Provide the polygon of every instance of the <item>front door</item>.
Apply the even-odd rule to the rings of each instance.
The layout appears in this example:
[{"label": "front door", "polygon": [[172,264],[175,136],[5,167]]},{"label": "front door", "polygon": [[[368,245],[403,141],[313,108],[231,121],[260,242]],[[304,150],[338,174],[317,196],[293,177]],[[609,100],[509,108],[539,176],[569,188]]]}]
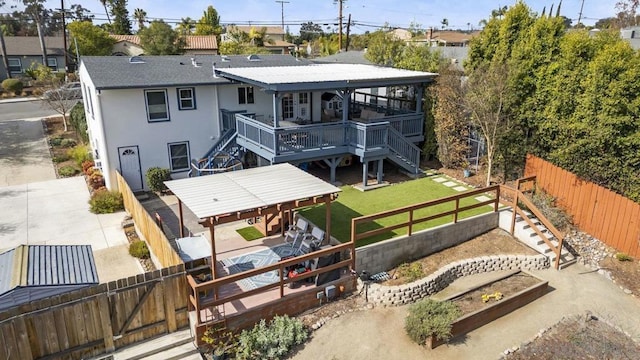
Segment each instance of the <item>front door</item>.
[{"label": "front door", "polygon": [[121,173],[128,184],[132,191],[138,191],[143,189],[138,146],[130,146],[128,147],[122,147],[118,148]]},{"label": "front door", "polygon": [[295,119],[294,104],[293,94],[285,94],[283,98],[282,99],[282,116],[283,120],[292,121]]}]

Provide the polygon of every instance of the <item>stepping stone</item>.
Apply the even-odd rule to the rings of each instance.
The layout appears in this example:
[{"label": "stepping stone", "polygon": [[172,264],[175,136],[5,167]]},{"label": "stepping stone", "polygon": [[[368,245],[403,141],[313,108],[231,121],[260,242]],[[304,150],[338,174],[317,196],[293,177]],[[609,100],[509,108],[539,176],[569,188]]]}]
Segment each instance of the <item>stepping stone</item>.
[{"label": "stepping stone", "polygon": [[446,181],[447,181],[447,179],[442,177],[435,177],[437,178],[433,178],[432,180],[438,183],[442,183]]},{"label": "stepping stone", "polygon": [[482,195],[482,196],[475,197],[474,199],[478,201],[478,202],[482,202],[487,201],[492,199],[486,196]]},{"label": "stepping stone", "polygon": [[459,185],[459,184],[453,181],[449,181],[442,184],[446,186],[448,187],[451,187]]},{"label": "stepping stone", "polygon": [[468,190],[465,186],[456,186],[458,187],[454,187],[453,189],[460,192]]}]

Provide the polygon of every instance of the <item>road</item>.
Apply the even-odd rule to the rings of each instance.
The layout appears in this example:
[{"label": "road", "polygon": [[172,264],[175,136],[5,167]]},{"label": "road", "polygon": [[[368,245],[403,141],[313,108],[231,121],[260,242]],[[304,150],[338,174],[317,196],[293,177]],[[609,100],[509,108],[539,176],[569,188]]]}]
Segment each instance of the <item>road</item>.
[{"label": "road", "polygon": [[32,182],[50,180],[56,178],[41,119],[46,116],[55,115],[54,111],[43,108],[40,101],[27,101],[29,102],[0,103],[0,187],[25,184]]}]

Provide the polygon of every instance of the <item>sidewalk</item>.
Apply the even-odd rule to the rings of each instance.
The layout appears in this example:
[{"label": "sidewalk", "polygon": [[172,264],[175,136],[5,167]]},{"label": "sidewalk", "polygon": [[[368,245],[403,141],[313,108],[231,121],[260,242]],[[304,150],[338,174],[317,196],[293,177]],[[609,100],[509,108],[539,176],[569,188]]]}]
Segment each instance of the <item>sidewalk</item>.
[{"label": "sidewalk", "polygon": [[18,97],[14,98],[0,99],[0,104],[5,103],[13,103],[22,102],[35,101],[40,100],[40,97],[36,97],[32,96],[33,97]]}]

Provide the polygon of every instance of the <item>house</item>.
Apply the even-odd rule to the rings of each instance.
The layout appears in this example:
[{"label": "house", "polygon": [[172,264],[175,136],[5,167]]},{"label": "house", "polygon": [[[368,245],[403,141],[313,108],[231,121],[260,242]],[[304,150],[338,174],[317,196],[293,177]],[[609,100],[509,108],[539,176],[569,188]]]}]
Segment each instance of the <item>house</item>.
[{"label": "house", "polygon": [[33,301],[54,296],[89,286],[96,285],[99,281],[92,250],[90,245],[22,245],[0,254],[0,311],[9,308]]},{"label": "house", "polygon": [[467,32],[450,30],[435,31],[431,27],[424,36],[415,37],[407,41],[409,43],[420,44],[424,44],[428,46],[459,47],[467,47],[469,43],[475,36],[479,35],[480,31]]},{"label": "house", "polygon": [[274,54],[288,54],[295,48],[295,44],[285,41],[285,32],[281,27],[273,26],[258,26],[260,25],[252,26],[230,25],[227,28],[225,33],[221,35],[221,42],[232,41],[230,34],[236,32],[243,32],[249,35],[252,31],[265,31],[265,37],[263,40],[263,47],[265,48]]},{"label": "house", "polygon": [[[82,87],[90,141],[97,167],[102,167],[107,188],[116,189],[115,171],[120,171],[133,191],[147,189],[144,174],[149,167],[170,168],[173,179],[215,172],[216,158],[222,153],[247,165],[258,166],[288,162],[295,164],[322,161],[330,167],[333,182],[336,168],[345,156],[357,156],[363,164],[363,176],[365,185],[369,162],[376,164],[378,180],[382,179],[382,160],[389,159],[410,173],[419,174],[419,148],[414,144],[423,140],[424,117],[421,102],[424,85],[433,80],[436,74],[356,64],[316,64],[287,55],[211,56],[204,62],[184,56],[120,57],[82,57],[79,74]],[[359,90],[408,84],[415,87],[415,100],[398,100],[412,106],[372,106],[366,101],[359,101],[357,96],[371,96]],[[341,95],[343,109],[350,109],[326,118],[322,116],[321,98],[327,92]]]},{"label": "house", "polygon": [[409,31],[405,29],[397,28],[386,32],[395,39],[405,41],[410,40],[413,36],[413,34]]},{"label": "house", "polygon": [[[20,76],[34,64],[43,64],[42,52],[40,42],[38,37],[30,36],[5,36],[4,38],[9,69],[12,77]],[[62,37],[44,37],[47,53],[47,65],[54,71],[65,71],[64,50],[64,42]],[[8,77],[3,66],[0,66],[0,82]]]},{"label": "house", "polygon": [[[218,54],[218,49],[216,37],[215,35],[186,35],[185,37],[186,45],[184,49],[186,54],[193,55],[214,55]],[[144,54],[144,50],[140,44],[140,39],[138,35],[109,35],[117,41],[113,46],[112,55],[121,56],[140,56]]]},{"label": "house", "polygon": [[635,26],[637,27],[631,27],[619,30],[621,31],[621,38],[629,43],[633,49],[637,50],[640,49],[640,26]]}]

